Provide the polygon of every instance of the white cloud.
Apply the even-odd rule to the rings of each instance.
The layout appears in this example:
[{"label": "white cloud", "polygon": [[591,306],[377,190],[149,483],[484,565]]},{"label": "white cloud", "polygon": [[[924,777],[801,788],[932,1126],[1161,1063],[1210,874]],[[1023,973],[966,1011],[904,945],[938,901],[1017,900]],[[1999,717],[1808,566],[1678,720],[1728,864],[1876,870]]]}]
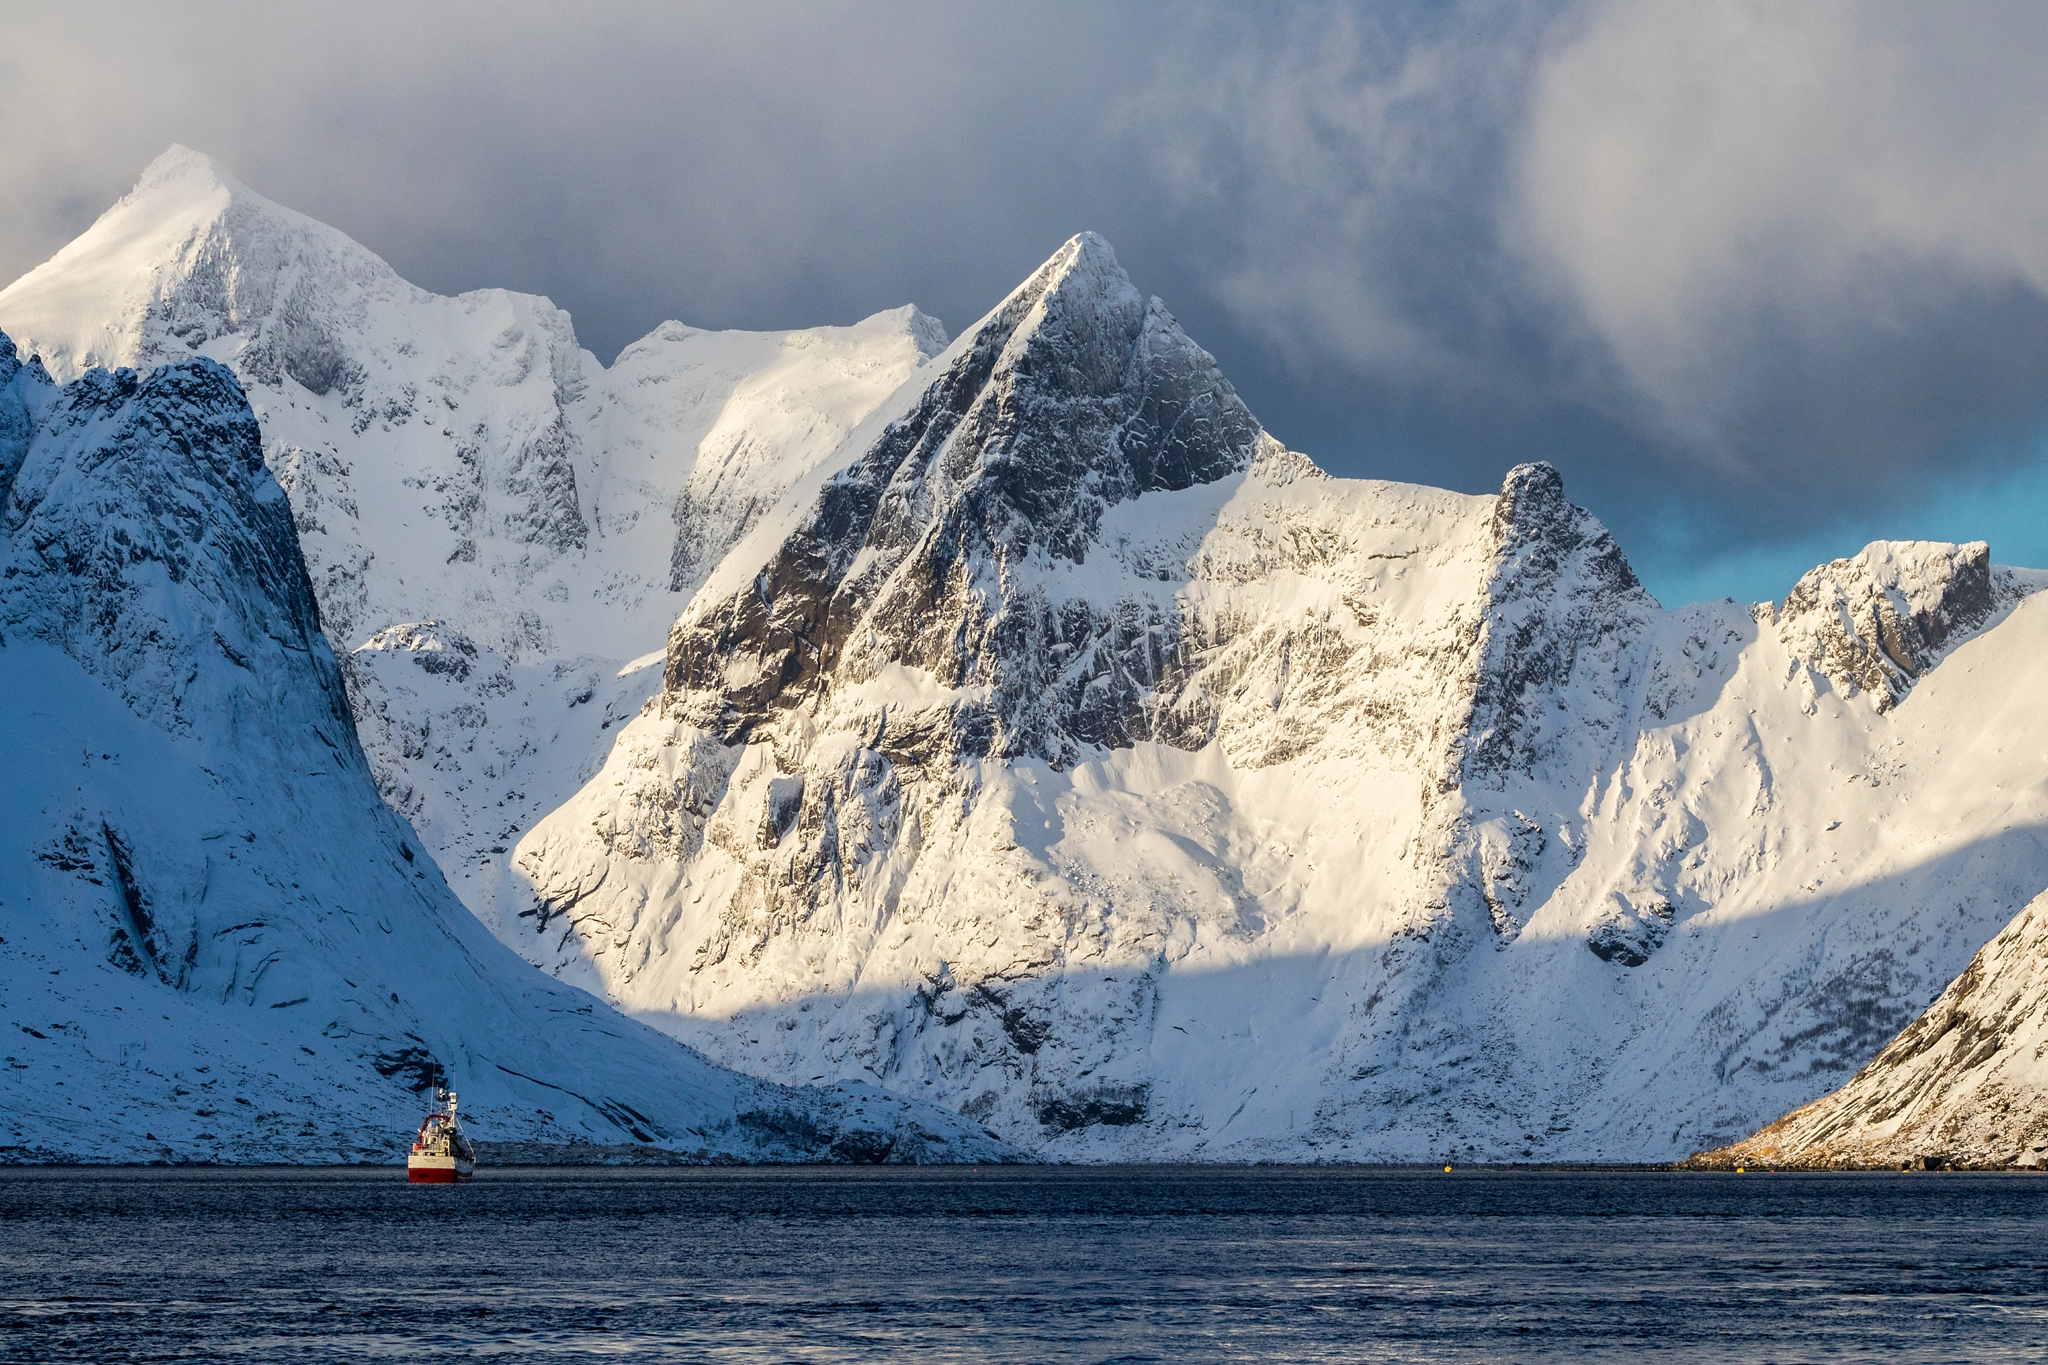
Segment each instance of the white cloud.
[{"label": "white cloud", "polygon": [[1903,334],[1917,326],[1933,292],[2048,286],[2048,85],[2039,75],[2048,40],[2048,9],[2035,4],[1941,6],[1745,0],[1607,0],[1572,21],[1541,59],[1532,87],[1508,230],[1550,286],[1575,306],[1665,422],[1691,444],[1724,452],[1745,405],[1756,401],[1794,350],[1811,380],[1826,381],[1831,348],[1847,362],[1862,351],[1857,334]]}]

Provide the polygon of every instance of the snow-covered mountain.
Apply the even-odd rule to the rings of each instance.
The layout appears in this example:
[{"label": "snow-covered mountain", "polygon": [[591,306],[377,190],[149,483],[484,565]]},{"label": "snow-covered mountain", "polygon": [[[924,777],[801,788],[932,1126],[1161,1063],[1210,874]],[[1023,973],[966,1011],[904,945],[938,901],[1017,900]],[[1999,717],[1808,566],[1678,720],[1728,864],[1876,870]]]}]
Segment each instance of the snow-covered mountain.
[{"label": "snow-covered mountain", "polygon": [[[1984,545],[1884,544],[1809,574],[1780,609],[1711,604],[1664,612],[1640,587],[1617,546],[1542,464],[1514,469],[1497,497],[1330,478],[1262,433],[1209,359],[1087,236],[1076,239],[878,410],[713,572],[671,634],[660,704],[628,722],[599,777],[518,845],[537,890],[523,952],[740,1068],[792,1080],[862,1076],[946,1102],[1039,1151],[1075,1158],[1670,1158],[1731,1137],[1841,1081],[1927,1003],[2048,875],[2029,688],[2044,605],[2022,600],[2037,576],[1992,567]],[[2000,696],[2010,728],[1983,727],[1988,695]]]},{"label": "snow-covered mountain", "polygon": [[207,358],[149,372],[93,370],[62,388],[0,336],[0,688],[9,702],[0,755],[0,1159],[348,1161],[400,1155],[419,1116],[419,1094],[438,1073],[456,1081],[484,1140],[602,1148],[656,1147],[709,1159],[993,1159],[1005,1149],[957,1116],[871,1088],[791,1089],[736,1075],[523,964],[462,908],[406,823],[379,799],[319,617],[285,494],[265,467],[259,426],[231,372]]},{"label": "snow-covered mountain", "polygon": [[613,725],[658,687],[658,672],[629,665],[657,650],[699,578],[778,496],[946,341],[939,324],[907,307],[853,325],[782,333],[716,333],[668,322],[604,367],[578,346],[568,316],[545,299],[493,289],[446,298],[418,289],[345,235],[252,193],[208,157],[174,146],[145,171],[133,191],[48,262],[0,292],[0,325],[62,381],[96,366],[146,368],[199,355],[223,362],[241,379],[261,423],[265,460],[287,493],[328,636],[340,656],[380,789],[414,824],[472,910],[495,922],[509,843],[595,771]]},{"label": "snow-covered mountain", "polygon": [[491,290],[448,300],[416,290],[347,238],[251,195],[204,158],[174,150],[87,235],[0,295],[0,320],[65,376],[89,361],[217,357],[249,386],[380,791],[414,826],[467,904],[525,957],[741,1070],[791,1083],[861,1078],[954,1107],[1028,1148],[1072,1159],[1664,1159],[1728,1141],[1842,1083],[1924,1008],[2048,877],[2040,756],[2048,735],[2027,704],[2048,618],[2035,572],[1994,567],[1984,544],[1883,543],[1808,574],[1781,605],[1660,607],[1547,465],[1517,467],[1494,496],[1330,477],[1265,434],[1206,355],[1090,235],[1077,238],[956,342],[908,308],[847,328],[752,336],[665,326],[602,368],[545,301]]}]

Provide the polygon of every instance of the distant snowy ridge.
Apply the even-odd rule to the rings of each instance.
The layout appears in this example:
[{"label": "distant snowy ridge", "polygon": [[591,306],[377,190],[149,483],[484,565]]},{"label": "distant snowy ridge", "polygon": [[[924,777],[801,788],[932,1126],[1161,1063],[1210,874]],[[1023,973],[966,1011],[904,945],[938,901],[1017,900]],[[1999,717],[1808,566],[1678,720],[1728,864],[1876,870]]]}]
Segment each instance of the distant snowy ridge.
[{"label": "distant snowy ridge", "polygon": [[2006,915],[2048,883],[2048,859],[2022,812],[2041,784],[2008,761],[1954,760],[1982,699],[1945,684],[2026,647],[2007,620],[2032,580],[1991,566],[1983,546],[1889,545],[1815,571],[1779,612],[1708,604],[1665,613],[1547,465],[1515,469],[1496,498],[1329,477],[1261,432],[1206,355],[1126,279],[1101,239],[1080,236],[876,413],[713,573],[672,632],[660,704],[628,722],[598,778],[517,845],[535,890],[526,955],[744,1069],[788,1078],[861,1076],[942,1099],[1033,1149],[1075,1159],[1667,1159],[1732,1136],[1847,1076],[1935,994]]},{"label": "distant snowy ridge", "polygon": [[378,799],[319,618],[285,496],[264,465],[258,424],[231,372],[203,358],[149,372],[95,370],[60,388],[0,336],[0,679],[12,722],[0,730],[0,1055],[0,1160],[357,1162],[402,1156],[426,1087],[440,1075],[459,1085],[479,1137],[538,1150],[660,1151],[689,1159],[1000,1159],[1009,1149],[956,1116],[867,1087],[795,1090],[737,1076],[520,963],[461,907],[406,825]]},{"label": "distant snowy ridge", "polygon": [[[776,498],[946,341],[938,323],[906,307],[851,325],[781,333],[719,333],[666,323],[604,367],[578,345],[568,316],[543,298],[491,289],[446,299],[415,287],[346,235],[252,193],[208,157],[174,146],[90,230],[0,294],[0,324],[62,380],[97,366],[150,367],[199,355],[222,361],[242,380],[262,425],[264,458],[287,492],[327,633],[341,661],[381,790],[412,821],[472,910],[498,923],[509,842],[575,790],[602,758],[609,724],[633,712],[658,684],[658,674],[619,671],[660,646],[697,580]],[[483,661],[469,680],[424,677],[397,641],[453,632],[474,646]]]}]

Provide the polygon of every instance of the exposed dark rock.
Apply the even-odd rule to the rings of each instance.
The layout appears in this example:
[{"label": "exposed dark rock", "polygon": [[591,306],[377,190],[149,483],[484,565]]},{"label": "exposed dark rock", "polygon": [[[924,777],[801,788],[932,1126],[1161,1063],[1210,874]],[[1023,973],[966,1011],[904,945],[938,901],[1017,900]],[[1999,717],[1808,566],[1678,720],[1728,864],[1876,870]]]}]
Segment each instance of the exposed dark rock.
[{"label": "exposed dark rock", "polygon": [[1149,1109],[1149,1086],[1112,1086],[1034,1099],[1033,1108],[1039,1123],[1050,1133],[1057,1134],[1095,1125],[1130,1126],[1144,1122]]},{"label": "exposed dark rock", "polygon": [[1025,1055],[1035,1054],[1046,1042],[1052,1034],[1052,1021],[1041,1012],[1012,1002],[1003,994],[986,983],[977,983],[970,992],[974,1001],[995,1015],[1004,1033],[1018,1052]]},{"label": "exposed dark rock", "polygon": [[1106,508],[1150,490],[1183,488],[1245,469],[1260,437],[1257,425],[1208,355],[1187,338],[1160,304],[1138,296],[1099,237],[1077,237],[986,321],[914,408],[823,491],[813,512],[770,559],[749,589],[685,619],[672,634],[665,682],[670,691],[715,695],[709,728],[733,740],[788,708],[805,704],[838,675],[853,681],[886,661],[924,668],[947,687],[986,687],[988,701],[923,718],[924,737],[899,739],[923,754],[1071,757],[1079,744],[1123,745],[1150,733],[1142,700],[1172,654],[1177,620],[1133,603],[1055,602],[1016,572],[1033,561],[1085,561]]},{"label": "exposed dark rock", "polygon": [[446,1081],[448,1074],[445,1068],[424,1045],[415,1041],[414,1045],[394,1049],[376,1056],[372,1065],[381,1076],[402,1078],[408,1089],[416,1093],[423,1093]]},{"label": "exposed dark rock", "polygon": [[138,376],[133,371],[94,371],[57,391],[43,423],[64,455],[21,467],[0,516],[10,559],[0,574],[0,630],[47,639],[105,678],[138,713],[183,728],[183,697],[200,670],[190,657],[201,647],[251,659],[291,655],[291,667],[264,671],[279,683],[305,660],[321,673],[331,704],[320,733],[344,761],[362,762],[332,653],[321,636],[318,612],[287,502],[263,465],[258,425],[231,371],[199,358]]},{"label": "exposed dark rock", "polygon": [[1655,900],[1641,907],[1624,902],[1599,922],[1588,936],[1588,947],[1597,957],[1628,967],[1642,966],[1664,941],[1674,917],[1674,907],[1667,900]]},{"label": "exposed dark rock", "polygon": [[1834,561],[1804,574],[1773,615],[1780,634],[1795,655],[1849,696],[1868,692],[1878,710],[1887,710],[1902,700],[1914,682],[1954,646],[2020,598],[2020,588],[1993,570],[1986,543],[1877,542],[1854,557]]},{"label": "exposed dark rock", "polygon": [[[1545,462],[1519,465],[1507,474],[1490,525],[1496,548],[1471,676],[1470,715],[1459,735],[1456,780],[1498,786],[1510,772],[1528,772],[1558,740],[1557,699],[1583,661],[1602,653],[1622,662],[1657,603],[1642,587],[1621,549],[1598,519],[1567,501],[1559,473]],[[1573,715],[1571,725],[1619,721],[1620,716]],[[1616,692],[1626,692],[1631,675],[1626,670],[1611,685]]]}]

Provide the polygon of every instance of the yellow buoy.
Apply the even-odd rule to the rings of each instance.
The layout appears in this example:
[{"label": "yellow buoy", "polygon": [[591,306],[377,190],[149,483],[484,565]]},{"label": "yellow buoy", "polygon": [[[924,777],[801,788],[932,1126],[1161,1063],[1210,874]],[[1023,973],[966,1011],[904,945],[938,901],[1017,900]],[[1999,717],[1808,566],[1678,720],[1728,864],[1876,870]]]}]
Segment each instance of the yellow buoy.
[{"label": "yellow buoy", "polygon": [[1448,1164],[1443,1168],[1446,1173],[1451,1173],[1453,1168]]},{"label": "yellow buoy", "polygon": [[1737,1166],[1735,1169],[1736,1173],[1746,1173],[1746,1168],[1743,1166]]}]

